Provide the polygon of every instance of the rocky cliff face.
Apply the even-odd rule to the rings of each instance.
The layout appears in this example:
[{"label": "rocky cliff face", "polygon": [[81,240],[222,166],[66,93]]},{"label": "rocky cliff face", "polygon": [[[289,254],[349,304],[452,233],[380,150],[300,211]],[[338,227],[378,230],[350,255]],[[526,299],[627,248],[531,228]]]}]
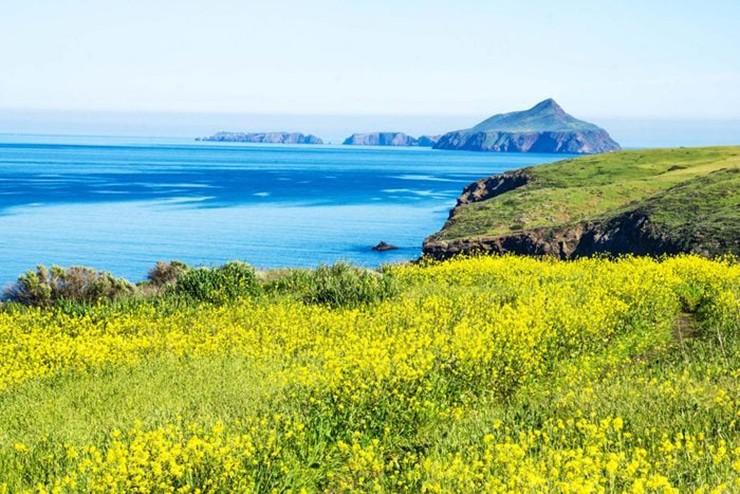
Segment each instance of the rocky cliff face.
[{"label": "rocky cliff face", "polygon": [[563,259],[571,259],[598,253],[648,255],[676,254],[682,252],[695,252],[706,256],[711,252],[701,245],[687,246],[685,242],[655,228],[651,223],[650,217],[643,211],[635,210],[605,221],[585,222],[555,229],[543,228],[493,237],[475,237],[445,241],[426,239],[423,245],[424,254],[436,259],[446,259],[461,254],[490,253],[497,254],[511,253],[521,255],[548,255]]},{"label": "rocky cliff face", "polygon": [[196,141],[223,142],[265,143],[276,144],[323,144],[323,140],[313,135],[309,134],[281,132],[250,133],[232,132],[219,132],[211,136],[196,139]]},{"label": "rocky cliff face", "polygon": [[475,202],[483,201],[497,196],[509,191],[525,185],[533,178],[527,169],[521,169],[512,171],[482,179],[472,183],[464,188],[462,194],[458,197],[456,206],[450,212],[450,217],[454,216],[461,206]]},{"label": "rocky cliff face", "polygon": [[565,154],[594,154],[618,150],[619,146],[613,141],[605,131],[600,129],[591,131],[541,132],[498,132],[494,131],[482,132],[460,131],[451,132],[443,135],[435,146],[436,149],[505,152],[560,153]]},{"label": "rocky cliff face", "polygon": [[402,132],[375,132],[371,133],[356,133],[347,138],[343,141],[343,145],[387,146],[416,146],[418,144],[416,139]]},{"label": "rocky cliff face", "polygon": [[579,120],[566,113],[554,100],[548,99],[525,111],[495,115],[471,128],[450,132],[442,136],[433,148],[437,149],[506,152],[560,153],[569,154],[591,154],[619,150],[620,146],[610,137],[606,131],[590,123]]}]

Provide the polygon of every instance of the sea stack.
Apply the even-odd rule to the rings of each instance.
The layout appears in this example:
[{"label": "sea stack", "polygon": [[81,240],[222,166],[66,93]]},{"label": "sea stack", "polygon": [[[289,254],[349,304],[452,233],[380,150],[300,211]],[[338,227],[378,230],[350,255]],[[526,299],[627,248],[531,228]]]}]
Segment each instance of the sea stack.
[{"label": "sea stack", "polygon": [[552,99],[546,99],[528,110],[495,115],[469,129],[454,131],[443,135],[435,145],[434,149],[481,151],[580,154],[591,154],[615,151],[621,149],[620,145],[611,138],[607,131],[591,123],[579,120],[568,114]]}]

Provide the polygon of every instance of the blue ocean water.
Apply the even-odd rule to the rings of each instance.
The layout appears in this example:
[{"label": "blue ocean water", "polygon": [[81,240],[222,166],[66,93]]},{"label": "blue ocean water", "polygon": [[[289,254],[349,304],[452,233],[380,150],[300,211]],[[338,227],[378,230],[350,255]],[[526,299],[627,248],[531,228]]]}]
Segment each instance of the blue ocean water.
[{"label": "blue ocean water", "polygon": [[[184,139],[34,136],[0,135],[0,285],[5,285],[36,264],[85,265],[107,270],[135,281],[143,279],[157,260],[177,259],[193,264],[213,265],[239,258],[259,268],[290,266],[307,267],[343,260],[370,267],[418,258],[423,238],[441,228],[462,187],[479,178],[515,168],[564,158],[550,155],[478,153],[411,148],[227,144],[199,143]],[[382,240],[401,247],[397,250],[378,254],[369,248]]]}]

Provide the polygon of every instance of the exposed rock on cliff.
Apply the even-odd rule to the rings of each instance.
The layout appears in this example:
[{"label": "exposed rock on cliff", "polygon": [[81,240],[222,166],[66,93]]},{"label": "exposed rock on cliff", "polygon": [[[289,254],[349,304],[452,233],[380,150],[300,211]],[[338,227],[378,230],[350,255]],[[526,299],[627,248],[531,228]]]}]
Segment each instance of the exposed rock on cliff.
[{"label": "exposed rock on cliff", "polygon": [[524,232],[490,237],[475,237],[445,241],[426,240],[423,247],[425,254],[437,259],[445,259],[461,254],[488,253],[513,253],[521,255],[548,255],[563,259],[570,259],[600,253],[646,255],[674,254],[682,252],[693,252],[708,255],[733,246],[729,245],[704,246],[700,244],[693,245],[683,239],[674,237],[653,224],[648,213],[639,209],[602,221],[592,221],[556,228],[538,228]]},{"label": "exposed rock on cliff", "polygon": [[323,140],[313,135],[309,134],[281,132],[248,133],[234,132],[224,132],[222,131],[208,137],[197,138],[196,141],[223,142],[267,143],[274,144],[323,144]]},{"label": "exposed rock on cliff", "polygon": [[492,176],[479,180],[465,187],[462,194],[458,197],[456,207],[451,210],[450,217],[457,211],[459,206],[472,203],[486,200],[527,184],[533,178],[527,169],[523,169]]},{"label": "exposed rock on cliff", "polygon": [[620,146],[610,137],[606,131],[593,124],[576,119],[567,113],[552,99],[546,99],[528,110],[496,115],[469,129],[454,131],[443,135],[434,147],[436,149],[509,152],[562,153],[569,154],[592,154],[618,150]]}]

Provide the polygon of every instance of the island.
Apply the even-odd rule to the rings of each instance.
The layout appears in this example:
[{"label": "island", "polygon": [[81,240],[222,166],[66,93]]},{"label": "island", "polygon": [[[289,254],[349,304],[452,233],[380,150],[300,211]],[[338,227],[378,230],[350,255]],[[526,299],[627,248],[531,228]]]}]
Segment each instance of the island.
[{"label": "island", "polygon": [[355,133],[348,137],[343,141],[343,145],[381,146],[408,147],[432,147],[436,144],[440,137],[439,135],[423,135],[417,139],[402,132],[373,132],[369,133]]},{"label": "island", "polygon": [[196,138],[196,141],[219,142],[265,143],[274,144],[323,144],[323,140],[313,135],[294,132],[269,132],[253,133],[231,132],[221,131],[211,136]]},{"label": "island", "polygon": [[666,254],[693,253],[709,257],[724,254],[740,256],[740,147],[725,147],[637,150],[583,157],[511,171],[474,182],[464,189],[442,230],[427,238],[423,244],[424,255],[438,259],[445,259],[460,254],[484,253],[534,255],[550,255],[564,260],[601,253],[616,255],[626,254],[659,256]]},{"label": "island", "polygon": [[416,139],[402,132],[374,132],[370,133],[355,133],[348,137],[343,141],[343,145],[383,146],[415,146],[417,141]]},{"label": "island", "polygon": [[580,154],[593,154],[620,150],[619,144],[613,140],[605,130],[593,124],[575,118],[568,114],[552,99],[546,99],[528,110],[495,115],[469,129],[459,130],[444,134],[433,147],[437,149],[478,151]]},{"label": "island", "polygon": [[420,147],[431,147],[435,146],[440,139],[442,135],[421,135],[417,140],[417,145]]}]

